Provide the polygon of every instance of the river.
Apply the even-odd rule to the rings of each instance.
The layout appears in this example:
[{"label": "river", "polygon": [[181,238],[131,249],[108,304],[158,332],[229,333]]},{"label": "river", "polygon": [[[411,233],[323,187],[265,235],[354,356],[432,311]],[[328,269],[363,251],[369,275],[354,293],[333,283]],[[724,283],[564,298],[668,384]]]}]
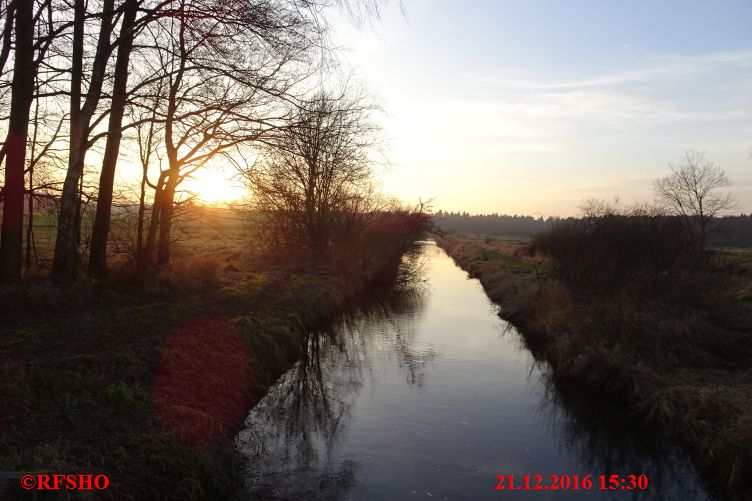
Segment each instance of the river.
[{"label": "river", "polygon": [[[426,242],[404,265],[411,283],[373,300],[370,306],[345,316],[325,331],[309,335],[306,356],[284,375],[251,411],[236,441],[239,450],[250,460],[241,499],[611,499],[701,500],[710,499],[686,455],[658,438],[627,416],[619,404],[554,384],[545,363],[534,360],[516,329],[500,318],[477,280],[471,279],[439,248]],[[514,475],[515,486],[522,486],[524,475],[528,475],[531,489],[540,474],[543,486],[552,486],[550,475],[584,478],[588,474],[594,485],[589,490],[496,490],[498,475]],[[599,475],[646,475],[648,488],[600,490]]]}]

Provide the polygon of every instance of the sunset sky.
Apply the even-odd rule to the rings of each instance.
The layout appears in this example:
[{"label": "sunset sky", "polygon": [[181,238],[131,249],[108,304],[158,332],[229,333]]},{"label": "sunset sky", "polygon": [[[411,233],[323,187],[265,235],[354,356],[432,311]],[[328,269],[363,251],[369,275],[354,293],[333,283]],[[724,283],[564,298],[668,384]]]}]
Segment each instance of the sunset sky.
[{"label": "sunset sky", "polygon": [[341,56],[382,105],[391,167],[381,174],[384,189],[408,202],[431,198],[436,209],[554,215],[574,214],[583,197],[620,198],[625,201],[652,199],[651,183],[688,149],[701,149],[729,173],[744,213],[752,210],[752,1],[712,1],[493,0],[462,2],[447,0],[403,0],[404,14],[394,2],[383,10],[381,23],[359,28],[338,22],[336,41],[343,48]]}]

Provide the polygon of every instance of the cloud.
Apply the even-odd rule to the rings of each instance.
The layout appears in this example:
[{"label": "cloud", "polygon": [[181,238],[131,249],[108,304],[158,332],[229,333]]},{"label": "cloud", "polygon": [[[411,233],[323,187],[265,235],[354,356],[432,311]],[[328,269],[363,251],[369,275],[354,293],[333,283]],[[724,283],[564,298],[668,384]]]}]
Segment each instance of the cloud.
[{"label": "cloud", "polygon": [[[454,75],[455,81],[449,76],[433,89],[404,93],[404,86],[396,86],[388,101],[393,111],[388,128],[393,140],[393,161],[407,173],[391,184],[402,187],[420,185],[422,190],[449,203],[466,203],[468,209],[501,206],[524,210],[542,209],[561,214],[569,213],[585,196],[621,196],[627,202],[651,199],[651,180],[666,170],[668,163],[687,148],[704,148],[734,176],[735,188],[747,212],[752,208],[749,188],[741,175],[749,165],[746,153],[752,141],[752,49],[693,55],[652,55],[605,72],[577,70],[584,78],[565,80],[544,69],[529,73]],[[457,184],[458,172],[491,182],[464,187]]]},{"label": "cloud", "polygon": [[566,90],[590,89],[597,87],[606,87],[632,83],[649,82],[664,78],[683,78],[715,72],[729,66],[752,69],[752,49],[745,50],[686,55],[668,54],[647,56],[642,63],[631,68],[621,69],[585,78],[573,80],[554,81],[550,78],[543,80],[518,79],[495,75],[488,75],[467,73],[461,76],[466,79],[513,89],[521,89],[531,91]]},{"label": "cloud", "polygon": [[[744,123],[752,123],[752,49],[745,50],[686,55],[667,54],[646,56],[640,62],[611,71],[572,80],[559,79],[551,75],[540,75],[536,78],[513,78],[505,76],[467,74],[461,76],[468,88],[468,95],[483,96],[482,108],[506,117],[506,130],[512,121],[514,129],[580,143],[607,141],[616,134],[626,134],[647,139],[659,135],[675,137],[684,133],[692,135],[701,126],[708,137],[725,135],[729,129],[734,137],[750,127],[744,127]],[[523,134],[518,140],[534,140],[529,134]],[[466,103],[465,107],[472,108],[478,103]]]}]

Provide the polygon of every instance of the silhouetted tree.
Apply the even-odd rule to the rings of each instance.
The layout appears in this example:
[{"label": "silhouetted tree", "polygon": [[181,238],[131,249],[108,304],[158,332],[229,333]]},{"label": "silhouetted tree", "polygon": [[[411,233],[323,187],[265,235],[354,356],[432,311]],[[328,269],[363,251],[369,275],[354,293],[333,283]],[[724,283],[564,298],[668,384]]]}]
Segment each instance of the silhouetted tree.
[{"label": "silhouetted tree", "polygon": [[[53,279],[60,282],[74,281],[77,277],[79,269],[79,245],[81,214],[80,192],[86,154],[92,145],[90,138],[92,121],[101,98],[109,57],[114,45],[110,39],[114,24],[115,11],[114,0],[103,0],[96,14],[87,11],[87,7],[92,8],[83,0],[74,0],[73,35],[70,62],[70,105],[69,150],[68,166],[61,196],[52,274]],[[85,71],[84,62],[86,58],[85,30],[87,17],[99,18],[99,31],[90,71]],[[88,87],[83,91],[84,82],[88,82]]]},{"label": "silhouetted tree", "polygon": [[[34,134],[31,139],[32,147],[31,159],[27,168],[27,149],[30,143],[29,130],[31,106],[35,98],[39,97],[41,90],[60,71],[47,69],[45,75],[40,77],[39,70],[46,60],[54,40],[67,28],[66,23],[58,22],[53,11],[52,0],[9,1],[1,11],[5,21],[1,38],[0,57],[0,74],[5,66],[11,50],[12,28],[15,27],[14,63],[10,89],[11,97],[7,136],[0,153],[0,161],[5,160],[5,182],[2,191],[3,206],[2,235],[0,242],[0,279],[20,279],[22,248],[24,189],[24,176],[38,160],[34,155],[34,147],[37,143],[40,118],[37,112],[33,121]],[[44,153],[50,148],[48,144],[41,148]],[[2,82],[4,88],[8,82]]]},{"label": "silhouetted tree", "polygon": [[[34,213],[34,169],[41,160],[45,176],[44,194],[59,202],[52,280],[68,283],[77,279],[84,251],[86,202],[97,201],[88,271],[95,276],[105,272],[115,173],[122,141],[129,141],[128,131],[149,120],[162,142],[167,168],[156,183],[155,212],[159,238],[153,247],[158,262],[165,262],[169,256],[169,236],[175,193],[183,179],[221,157],[227,162],[244,164],[243,150],[261,134],[281,124],[280,103],[296,104],[311,91],[306,78],[325,69],[330,47],[325,9],[340,7],[357,22],[377,16],[380,0],[274,0],[270,1],[172,0],[0,0],[0,99],[11,112],[7,127],[10,133],[0,152],[0,160],[6,159],[6,181],[0,190],[3,212],[0,275],[20,277],[25,195],[29,193],[29,215]],[[99,183],[87,186],[87,155],[101,140],[104,144]],[[125,116],[125,107],[155,108],[156,114],[134,120]],[[58,159],[66,163],[64,181],[46,177],[50,168],[57,168]],[[69,153],[50,162],[43,156],[64,148]],[[27,247],[33,243],[31,223],[27,228]],[[37,99],[33,119],[30,115],[31,105]],[[27,267],[31,257],[27,248]],[[24,184],[28,174],[28,192]]]},{"label": "silhouetted tree", "polygon": [[267,141],[260,158],[253,166],[242,170],[253,193],[255,208],[272,219],[265,222],[280,244],[298,244],[308,249],[316,256],[320,256],[327,247],[338,220],[352,205],[351,200],[363,196],[368,187],[371,174],[371,164],[368,155],[374,142],[376,127],[369,119],[371,108],[358,99],[321,93],[300,109],[290,109],[290,123]]},{"label": "silhouetted tree", "polygon": [[2,229],[0,244],[0,276],[5,280],[12,280],[20,278],[22,257],[22,240],[24,193],[24,175],[30,108],[32,103],[34,90],[34,2],[28,0],[17,2],[14,14],[11,9],[7,9],[6,16],[14,16],[15,36],[14,71],[13,75],[10,117],[8,124],[8,133],[4,145],[6,165],[5,172]]},{"label": "silhouetted tree", "polygon": [[230,163],[238,162],[254,141],[280,121],[279,99],[294,100],[294,88],[298,80],[310,74],[314,47],[319,47],[323,36],[309,2],[293,0],[266,4],[246,1],[229,4],[213,1],[183,0],[175,15],[160,20],[160,28],[151,41],[152,59],[143,63],[152,67],[165,84],[158,89],[159,94],[138,96],[133,101],[144,108],[154,107],[167,163],[156,183],[150,225],[144,250],[144,257],[161,265],[168,261],[170,253],[170,238],[176,196],[179,186],[188,176],[220,159]]},{"label": "silhouetted tree", "polygon": [[[122,122],[126,104],[129,63],[136,31],[136,17],[139,5],[139,0],[125,0],[123,7],[123,16],[114,71],[114,78],[109,119],[107,140],[100,175],[97,200],[96,213],[92,235],[88,269],[90,275],[103,275],[106,271],[107,238],[109,231],[114,183],[114,178],[122,134]],[[147,23],[142,22],[142,27]]]},{"label": "silhouetted tree", "polygon": [[671,165],[671,174],[658,179],[655,183],[654,187],[657,197],[674,213],[683,218],[689,230],[695,234],[699,248],[703,249],[707,240],[710,220],[735,207],[735,202],[732,194],[719,192],[722,188],[729,187],[731,183],[726,173],[716,164],[705,157],[705,153],[693,150],[689,150],[684,153],[681,162],[677,165]]}]

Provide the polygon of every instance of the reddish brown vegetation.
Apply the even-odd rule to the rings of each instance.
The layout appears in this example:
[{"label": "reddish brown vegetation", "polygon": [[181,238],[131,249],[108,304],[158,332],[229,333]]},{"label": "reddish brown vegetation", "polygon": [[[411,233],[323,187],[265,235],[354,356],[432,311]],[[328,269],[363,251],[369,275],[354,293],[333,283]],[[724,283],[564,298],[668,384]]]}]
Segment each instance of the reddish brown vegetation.
[{"label": "reddish brown vegetation", "polygon": [[165,342],[155,375],[154,390],[154,400],[158,417],[165,430],[185,444],[198,445],[217,442],[232,435],[245,417],[253,399],[252,392],[253,388],[251,358],[248,346],[228,317],[214,316],[191,319],[178,326]]}]

